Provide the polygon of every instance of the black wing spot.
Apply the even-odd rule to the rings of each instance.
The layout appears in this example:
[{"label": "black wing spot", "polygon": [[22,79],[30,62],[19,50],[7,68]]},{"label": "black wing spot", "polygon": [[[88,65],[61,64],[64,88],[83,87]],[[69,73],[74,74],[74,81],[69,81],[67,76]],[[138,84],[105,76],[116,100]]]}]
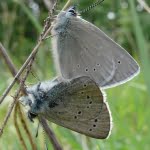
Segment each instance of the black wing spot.
[{"label": "black wing spot", "polygon": [[89,71],[87,67],[85,70],[87,73]]},{"label": "black wing spot", "polygon": [[87,95],[87,99],[89,99],[91,97]]},{"label": "black wing spot", "polygon": [[81,92],[81,94],[84,94],[84,92]]},{"label": "black wing spot", "polygon": [[77,67],[80,68],[80,65],[78,63]]},{"label": "black wing spot", "polygon": [[86,46],[85,48],[86,52],[88,49]]},{"label": "black wing spot", "polygon": [[92,101],[90,101],[89,104],[92,104]]},{"label": "black wing spot", "polygon": [[56,102],[52,101],[49,103],[49,107],[52,108],[53,108],[58,105]]},{"label": "black wing spot", "polygon": [[120,62],[122,61],[118,60],[118,64],[122,63]]},{"label": "black wing spot", "polygon": [[99,62],[97,65],[98,66],[100,66]]},{"label": "black wing spot", "polygon": [[85,85],[84,83],[84,87],[87,87],[86,83]]},{"label": "black wing spot", "polygon": [[93,126],[94,127],[96,127],[95,123]]},{"label": "black wing spot", "polygon": [[78,114],[81,114],[81,111],[79,111]]},{"label": "black wing spot", "polygon": [[96,71],[95,67],[93,70]]},{"label": "black wing spot", "polygon": [[77,119],[77,116],[74,116],[74,119]]},{"label": "black wing spot", "polygon": [[97,119],[93,120],[96,122],[99,120]]},{"label": "black wing spot", "polygon": [[89,131],[92,131],[92,129],[89,129]]},{"label": "black wing spot", "polygon": [[89,106],[86,107],[89,108]]}]

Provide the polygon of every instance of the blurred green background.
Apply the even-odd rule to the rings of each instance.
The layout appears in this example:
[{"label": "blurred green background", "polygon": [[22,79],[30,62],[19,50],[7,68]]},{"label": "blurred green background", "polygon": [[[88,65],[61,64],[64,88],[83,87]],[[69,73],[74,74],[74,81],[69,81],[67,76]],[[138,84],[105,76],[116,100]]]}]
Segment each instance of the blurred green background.
[{"label": "blurred green background", "polygon": [[[85,19],[91,22],[97,26],[121,45],[138,61],[141,67],[141,73],[131,81],[121,86],[106,90],[108,103],[109,103],[113,118],[113,130],[108,140],[96,140],[63,128],[53,124],[50,124],[56,134],[59,141],[65,150],[142,150],[149,150],[150,148],[150,89],[150,14],[141,6],[137,0],[105,0],[102,4],[93,9],[82,16]],[[17,68],[19,69],[28,56],[31,52],[32,48],[36,45],[38,37],[41,32],[44,23],[44,19],[48,16],[48,8],[46,4],[50,0],[0,0],[0,40],[8,52]],[[32,71],[37,78],[30,74],[28,79],[27,84],[33,84],[38,82],[38,78],[41,80],[49,79],[55,76],[56,74],[51,53],[51,48],[50,39],[44,42],[40,48],[35,61]],[[15,130],[13,122],[13,117],[11,116],[3,135],[0,140],[0,150],[18,150],[22,149]],[[5,89],[13,79],[10,72],[0,53],[0,94],[2,94]],[[8,96],[0,107],[0,126],[1,124],[12,98]],[[74,4],[78,4],[78,9],[81,10],[90,5],[94,1],[88,0],[74,0]],[[39,150],[44,148],[44,137],[41,127],[40,129],[38,138],[34,138],[37,144]],[[35,137],[37,122],[33,124],[28,121],[28,126],[32,132],[32,136]],[[57,10],[61,10],[67,0],[63,0],[58,2]],[[13,95],[16,88],[14,88],[9,95]],[[51,144],[48,143],[49,150],[53,149]],[[24,139],[28,142],[24,133],[22,128],[22,132],[24,135]],[[146,2],[150,7],[150,1],[147,0]],[[32,148],[28,145],[29,150]]]}]

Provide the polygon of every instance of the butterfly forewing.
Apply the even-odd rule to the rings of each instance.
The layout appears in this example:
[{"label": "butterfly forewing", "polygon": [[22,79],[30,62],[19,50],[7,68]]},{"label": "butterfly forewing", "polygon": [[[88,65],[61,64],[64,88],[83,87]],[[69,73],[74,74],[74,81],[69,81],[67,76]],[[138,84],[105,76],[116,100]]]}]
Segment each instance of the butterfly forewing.
[{"label": "butterfly forewing", "polygon": [[[97,85],[94,81],[87,77],[79,77],[81,78],[73,79],[71,82],[59,84],[60,85],[62,90],[61,89],[59,93],[56,89],[57,95],[52,97],[48,92],[46,101],[49,103],[47,106],[50,106],[43,110],[43,115],[49,120],[57,124],[73,130],[77,132],[82,133],[91,137],[98,138],[102,138],[102,139],[107,137],[110,131],[111,127],[111,117],[108,109],[109,109],[104,100],[104,97],[102,93]],[[50,104],[55,103],[55,106]]]},{"label": "butterfly forewing", "polygon": [[99,87],[111,87],[120,84],[129,80],[135,76],[139,71],[139,66],[131,56],[121,47],[95,26],[81,18],[72,17],[69,21],[69,24],[65,30],[64,34],[59,34],[52,39],[53,43],[53,49],[57,51],[57,57],[56,62],[58,71],[64,78],[69,79],[83,75],[89,76],[98,83]]}]

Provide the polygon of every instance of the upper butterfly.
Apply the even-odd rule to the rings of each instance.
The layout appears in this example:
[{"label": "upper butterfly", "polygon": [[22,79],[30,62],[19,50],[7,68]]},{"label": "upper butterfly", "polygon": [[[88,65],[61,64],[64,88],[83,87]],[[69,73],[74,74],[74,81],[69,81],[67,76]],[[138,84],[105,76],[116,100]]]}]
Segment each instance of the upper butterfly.
[{"label": "upper butterfly", "polygon": [[62,77],[66,79],[71,79],[83,75],[90,76],[100,87],[107,88],[119,85],[131,79],[138,74],[140,69],[139,66],[129,53],[116,43],[98,28],[89,22],[79,17],[77,14],[75,7],[71,7],[66,11],[61,11],[53,23],[53,27],[51,31],[52,37],[52,43],[54,54],[54,56],[58,74],[63,76]]}]

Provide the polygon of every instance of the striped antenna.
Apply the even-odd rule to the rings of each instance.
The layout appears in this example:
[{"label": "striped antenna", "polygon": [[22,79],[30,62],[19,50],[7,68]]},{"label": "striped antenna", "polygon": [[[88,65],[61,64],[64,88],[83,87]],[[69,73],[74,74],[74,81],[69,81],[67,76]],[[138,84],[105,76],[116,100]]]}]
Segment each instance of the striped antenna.
[{"label": "striped antenna", "polygon": [[95,2],[91,5],[83,10],[79,12],[81,14],[86,12],[90,10],[103,2],[105,0],[99,0]]}]

